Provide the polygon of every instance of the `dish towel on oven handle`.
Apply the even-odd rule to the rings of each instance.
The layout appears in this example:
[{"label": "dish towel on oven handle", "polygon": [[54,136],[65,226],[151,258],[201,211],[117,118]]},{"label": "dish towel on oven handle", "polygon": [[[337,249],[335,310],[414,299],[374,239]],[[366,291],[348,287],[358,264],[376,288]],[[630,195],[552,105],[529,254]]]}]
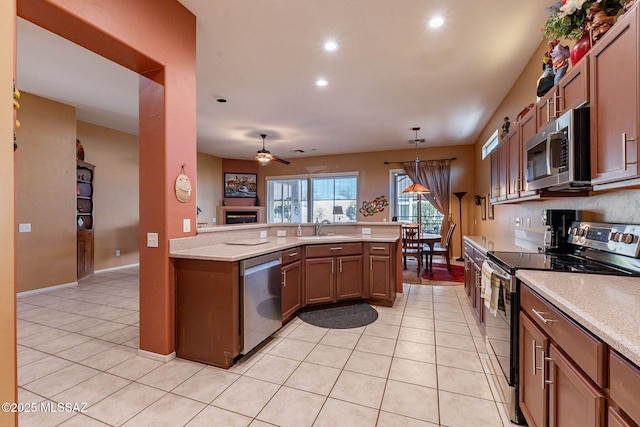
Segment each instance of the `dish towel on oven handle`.
[{"label": "dish towel on oven handle", "polygon": [[495,271],[487,261],[484,261],[481,270],[481,297],[484,301],[484,305],[489,309],[490,313],[496,316],[499,307],[500,289],[500,280],[495,273]]}]

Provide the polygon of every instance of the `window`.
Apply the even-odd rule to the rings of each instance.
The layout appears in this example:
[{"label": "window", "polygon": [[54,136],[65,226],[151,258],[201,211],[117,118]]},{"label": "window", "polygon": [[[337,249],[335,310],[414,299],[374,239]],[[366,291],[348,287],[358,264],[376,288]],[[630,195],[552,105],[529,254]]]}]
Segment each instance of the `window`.
[{"label": "window", "polygon": [[[418,197],[414,194],[403,193],[403,190],[413,183],[406,173],[400,172],[393,173],[393,193],[394,213],[398,221],[406,221],[412,223],[417,223],[418,207]],[[420,197],[420,206],[423,228],[426,233],[439,233],[444,216],[428,201],[424,197]]]},{"label": "window", "polygon": [[494,149],[496,149],[499,144],[498,132],[498,128],[489,138],[482,148],[482,159],[484,159],[489,155],[491,154]]},{"label": "window", "polygon": [[344,222],[357,221],[357,175],[353,174],[333,176],[318,175],[307,177],[293,177],[267,178],[267,223],[305,223],[319,221],[326,219],[332,222]]},{"label": "window", "polygon": [[308,197],[308,184],[306,179],[284,179],[280,180],[267,180],[267,223],[296,223],[307,222],[308,212],[307,195]]}]

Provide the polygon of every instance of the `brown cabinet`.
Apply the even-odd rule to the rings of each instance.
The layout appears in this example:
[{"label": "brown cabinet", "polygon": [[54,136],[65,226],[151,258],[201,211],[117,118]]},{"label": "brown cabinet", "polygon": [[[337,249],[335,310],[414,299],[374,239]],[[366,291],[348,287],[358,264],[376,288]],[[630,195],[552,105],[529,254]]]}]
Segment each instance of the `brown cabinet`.
[{"label": "brown cabinet", "polygon": [[305,248],[305,295],[304,300],[306,305],[328,303],[346,299],[361,298],[363,294],[363,266],[362,243],[338,243],[332,244],[311,245]]},{"label": "brown cabinet", "polygon": [[[608,416],[609,420],[613,418],[617,420],[618,425],[635,425],[625,420],[628,418],[633,421],[636,425],[640,425],[640,369],[615,351],[610,350],[609,355],[609,391],[611,400],[620,408],[613,415],[610,410]],[[610,422],[609,426],[613,425]]]},{"label": "brown cabinet", "polygon": [[240,323],[239,262],[230,262],[184,259],[177,259],[175,262],[176,274],[176,355],[179,357],[224,368],[229,368],[240,351],[241,335]]},{"label": "brown cabinet", "polygon": [[484,303],[481,296],[481,289],[482,265],[487,259],[485,254],[478,250],[474,250],[473,274],[474,286],[474,303],[473,305],[478,319],[484,326]]},{"label": "brown cabinet", "polygon": [[464,245],[464,282],[465,292],[469,298],[472,304],[474,300],[474,295],[471,293],[475,291],[473,275],[473,253],[474,249],[469,243],[465,242]]},{"label": "brown cabinet", "polygon": [[499,148],[497,148],[491,153],[490,158],[491,171],[490,180],[491,187],[490,194],[490,202],[497,202],[500,195],[500,177]]},{"label": "brown cabinet", "polygon": [[94,203],[93,199],[94,191],[94,180],[95,166],[86,162],[78,160],[77,165],[76,198],[77,247],[77,279],[92,275],[94,271]]},{"label": "brown cabinet", "polygon": [[396,245],[391,243],[365,243],[366,267],[364,276],[366,285],[363,290],[364,297],[369,298],[375,302],[387,305],[392,305],[395,298],[395,253],[395,249]]},{"label": "brown cabinet", "polygon": [[615,25],[598,42],[590,52],[590,61],[591,137],[591,183],[598,184],[619,181],[638,177],[638,156],[637,141],[640,125],[638,100],[640,96],[640,74],[638,70],[638,16],[640,8],[636,7],[620,17]]},{"label": "brown cabinet", "polygon": [[567,426],[584,427],[605,425],[604,365],[605,344],[591,335],[533,292],[523,285],[521,289],[520,338],[519,342],[520,358],[519,386],[520,390],[520,406],[526,419],[530,426]]},{"label": "brown cabinet", "polygon": [[302,270],[302,247],[296,247],[282,252],[282,315],[283,323],[290,319],[298,310],[301,306],[302,296],[301,298],[303,279]]},{"label": "brown cabinet", "polygon": [[515,126],[509,133],[506,138],[505,146],[507,159],[506,160],[506,179],[506,199],[514,199],[519,198],[521,177],[521,137],[520,126]]}]

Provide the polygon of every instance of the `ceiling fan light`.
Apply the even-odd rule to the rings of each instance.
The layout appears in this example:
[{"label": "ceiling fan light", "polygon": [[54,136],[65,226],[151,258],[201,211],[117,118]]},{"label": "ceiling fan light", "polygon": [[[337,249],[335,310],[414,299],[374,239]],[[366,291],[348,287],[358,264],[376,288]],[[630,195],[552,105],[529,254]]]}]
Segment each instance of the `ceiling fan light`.
[{"label": "ceiling fan light", "polygon": [[270,162],[273,158],[273,157],[270,153],[266,152],[258,152],[255,157],[255,158],[261,165],[265,165]]}]

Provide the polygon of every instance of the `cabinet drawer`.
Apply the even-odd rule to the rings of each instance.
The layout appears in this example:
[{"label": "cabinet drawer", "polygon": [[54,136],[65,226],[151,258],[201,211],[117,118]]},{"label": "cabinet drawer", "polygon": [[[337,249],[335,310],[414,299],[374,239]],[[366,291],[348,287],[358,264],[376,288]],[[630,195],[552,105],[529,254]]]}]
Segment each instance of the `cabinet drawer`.
[{"label": "cabinet drawer", "polygon": [[464,245],[464,252],[467,257],[471,259],[473,259],[474,254],[474,250],[471,244],[465,242]]},{"label": "cabinet drawer", "polygon": [[296,247],[282,252],[281,259],[282,257],[282,265],[286,265],[296,261],[301,260],[302,248],[300,247]]},{"label": "cabinet drawer", "polygon": [[477,250],[474,250],[473,253],[473,258],[475,263],[479,266],[481,266],[486,259],[487,261],[487,257],[481,252]]},{"label": "cabinet drawer", "polygon": [[604,371],[606,352],[606,345],[563,314],[557,309],[541,298],[526,286],[521,286],[521,309],[579,366],[598,386],[604,388]]},{"label": "cabinet drawer", "polygon": [[362,243],[336,243],[334,244],[323,244],[306,246],[305,253],[307,258],[349,255],[355,255],[362,254]]},{"label": "cabinet drawer", "polygon": [[369,255],[389,255],[390,253],[390,244],[388,243],[372,243],[368,244],[368,249]]},{"label": "cabinet drawer", "polygon": [[640,424],[640,369],[629,362],[616,352],[611,350],[609,356],[609,383],[610,396],[620,407],[624,412],[632,418],[634,422]]}]

